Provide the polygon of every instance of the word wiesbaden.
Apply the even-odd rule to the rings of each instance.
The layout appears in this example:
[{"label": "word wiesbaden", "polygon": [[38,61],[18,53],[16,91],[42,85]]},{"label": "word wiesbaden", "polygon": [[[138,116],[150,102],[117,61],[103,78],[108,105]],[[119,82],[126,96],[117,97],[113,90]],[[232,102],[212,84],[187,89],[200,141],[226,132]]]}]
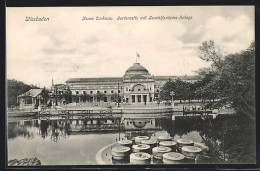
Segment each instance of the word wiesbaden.
[{"label": "word wiesbaden", "polygon": [[39,16],[35,17],[30,17],[26,16],[25,21],[49,21],[49,18],[47,17],[42,16],[44,17],[37,17]]}]

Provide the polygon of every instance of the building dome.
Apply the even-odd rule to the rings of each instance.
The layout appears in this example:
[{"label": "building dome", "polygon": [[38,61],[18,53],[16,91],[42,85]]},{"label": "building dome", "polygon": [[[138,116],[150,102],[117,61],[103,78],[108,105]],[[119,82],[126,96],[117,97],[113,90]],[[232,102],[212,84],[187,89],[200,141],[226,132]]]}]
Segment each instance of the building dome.
[{"label": "building dome", "polygon": [[129,67],[125,73],[127,75],[139,75],[139,74],[141,75],[146,74],[144,75],[149,74],[148,70],[141,65],[139,64],[141,63],[134,63],[132,67],[131,65],[130,69]]}]

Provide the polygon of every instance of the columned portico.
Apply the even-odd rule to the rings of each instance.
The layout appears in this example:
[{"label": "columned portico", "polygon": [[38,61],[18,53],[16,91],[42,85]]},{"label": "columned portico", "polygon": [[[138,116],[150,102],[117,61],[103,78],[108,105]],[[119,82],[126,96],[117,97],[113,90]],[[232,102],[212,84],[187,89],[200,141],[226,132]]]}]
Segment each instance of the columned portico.
[{"label": "columned portico", "polygon": [[149,94],[131,94],[130,98],[131,96],[129,103],[140,103],[145,104],[150,101],[148,100]]}]

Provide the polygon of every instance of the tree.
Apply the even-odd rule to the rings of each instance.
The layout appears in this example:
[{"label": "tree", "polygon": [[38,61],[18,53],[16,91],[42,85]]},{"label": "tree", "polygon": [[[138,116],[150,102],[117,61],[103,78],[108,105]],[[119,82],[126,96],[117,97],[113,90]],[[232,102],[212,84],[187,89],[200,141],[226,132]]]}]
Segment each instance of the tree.
[{"label": "tree", "polygon": [[100,105],[100,101],[104,101],[105,96],[106,98],[105,94],[101,93],[97,93],[97,100],[99,103]]},{"label": "tree", "polygon": [[226,96],[223,96],[223,102],[227,102],[232,103],[232,106],[238,111],[246,115],[254,120],[255,118],[255,52],[254,43],[252,43],[250,47],[246,50],[236,54],[229,54],[223,62],[223,67],[221,69],[219,74],[222,87],[223,87],[222,92]]},{"label": "tree", "polygon": [[207,156],[207,158],[210,158],[209,162],[218,163],[227,163],[231,164],[244,163],[253,163],[256,157],[255,134],[252,130],[255,127],[252,125],[248,125],[249,118],[244,115],[218,115],[215,119],[209,118],[201,119],[201,117],[179,117],[175,119],[174,123],[167,122],[167,119],[162,126],[172,136],[178,135],[181,136],[189,133],[194,131],[198,132],[203,143],[210,149],[202,152],[200,157]]},{"label": "tree", "polygon": [[213,40],[207,42],[203,42],[201,47],[199,48],[200,52],[200,58],[204,60],[212,62],[211,67],[200,71],[201,75],[204,76],[203,83],[201,89],[197,91],[201,93],[202,97],[204,93],[205,95],[213,94],[213,96],[217,95],[221,99],[220,104],[226,104],[228,103],[232,105],[238,113],[241,113],[247,116],[253,120],[255,120],[255,43],[253,42],[248,49],[239,53],[229,54],[224,59],[219,50],[217,50]]},{"label": "tree", "polygon": [[160,92],[160,99],[169,101],[170,100],[172,99],[171,94],[172,90],[173,91],[175,95],[174,94],[174,99],[176,100],[180,100],[180,103],[183,100],[189,100],[193,98],[191,94],[191,83],[185,82],[181,80],[179,78],[175,80],[174,81],[170,80],[163,85],[162,90]]},{"label": "tree", "polygon": [[255,128],[253,124],[248,124],[250,118],[246,117],[243,115],[220,115],[215,119],[209,120],[204,120],[201,129],[199,126],[199,131],[205,145],[209,147],[208,156],[213,159],[222,163],[251,163],[255,161],[256,154],[255,139],[255,131],[251,131]]},{"label": "tree", "polygon": [[204,100],[213,100],[219,98],[220,94],[219,93],[220,90],[218,89],[220,88],[219,83],[217,78],[216,80],[216,73],[211,71],[207,73],[206,74],[205,70],[201,72],[198,73],[201,75],[203,75],[202,80],[198,81],[196,84],[196,88],[195,92],[196,96]]},{"label": "tree", "polygon": [[85,101],[89,102],[90,101],[90,97],[92,97],[88,94],[82,94],[81,96],[80,94],[80,98],[83,102],[87,102]]},{"label": "tree", "polygon": [[49,99],[50,99],[49,92],[46,88],[44,88],[41,93],[43,102],[46,104]]},{"label": "tree", "polygon": [[62,95],[63,98],[65,99],[66,103],[67,104],[72,102],[72,93],[70,89],[69,88],[68,86],[65,90],[65,91]]},{"label": "tree", "polygon": [[118,93],[114,92],[116,93],[111,94],[111,101],[113,102],[117,102],[118,100]]},{"label": "tree", "polygon": [[173,86],[175,86],[173,82],[170,80],[168,81],[162,86],[162,90],[160,92],[160,100],[165,100],[167,101],[171,99],[170,92],[173,91],[174,91],[175,87]]},{"label": "tree", "polygon": [[77,95],[72,95],[71,94],[72,102],[74,102],[78,103],[79,101],[79,96]]},{"label": "tree", "polygon": [[203,60],[212,62],[212,66],[210,67],[215,68],[215,67],[219,68],[221,67],[221,63],[223,56],[220,50],[215,44],[213,40],[208,40],[210,41],[204,41],[200,47],[199,48],[199,53],[200,51],[199,57]]}]

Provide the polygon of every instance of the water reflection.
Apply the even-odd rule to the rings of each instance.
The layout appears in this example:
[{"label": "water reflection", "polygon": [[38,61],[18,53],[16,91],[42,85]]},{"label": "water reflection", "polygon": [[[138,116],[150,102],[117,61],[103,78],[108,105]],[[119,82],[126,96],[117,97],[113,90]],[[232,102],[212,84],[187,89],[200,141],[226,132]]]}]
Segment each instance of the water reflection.
[{"label": "water reflection", "polygon": [[136,130],[139,131],[141,130],[145,132],[144,130],[158,130],[162,129],[159,119],[151,118],[118,118],[93,118],[76,117],[72,118],[68,118],[64,117],[56,119],[55,118],[43,119],[20,120],[16,122],[8,122],[8,139],[14,138],[20,136],[27,138],[33,138],[37,135],[42,137],[43,140],[50,136],[51,140],[55,142],[59,141],[59,140],[68,138],[72,134],[85,134],[102,132],[102,133],[111,131],[120,132],[126,132],[126,138],[130,138],[131,133],[126,131]]},{"label": "water reflection", "polygon": [[[177,117],[174,121],[169,117],[153,117],[139,118],[136,116],[132,116],[93,118],[78,116],[68,116],[44,118],[33,118],[8,122],[8,139],[14,139],[18,137],[22,137],[29,140],[34,141],[35,137],[39,137],[43,140],[49,139],[53,142],[65,141],[67,139],[72,135],[99,134],[107,134],[111,132],[117,133],[118,135],[115,141],[126,139],[133,139],[134,137],[143,135],[153,138],[163,130],[169,135],[176,139],[186,135],[188,138],[201,140],[201,143],[205,144],[210,149],[202,155],[204,163],[255,163],[255,139],[254,124],[249,125],[247,120],[236,115],[224,115],[216,117],[216,119],[209,118],[203,119],[200,117]],[[195,132],[198,137],[191,137],[190,133]],[[100,141],[107,141],[101,137]],[[113,163],[118,162],[111,159]]]}]

